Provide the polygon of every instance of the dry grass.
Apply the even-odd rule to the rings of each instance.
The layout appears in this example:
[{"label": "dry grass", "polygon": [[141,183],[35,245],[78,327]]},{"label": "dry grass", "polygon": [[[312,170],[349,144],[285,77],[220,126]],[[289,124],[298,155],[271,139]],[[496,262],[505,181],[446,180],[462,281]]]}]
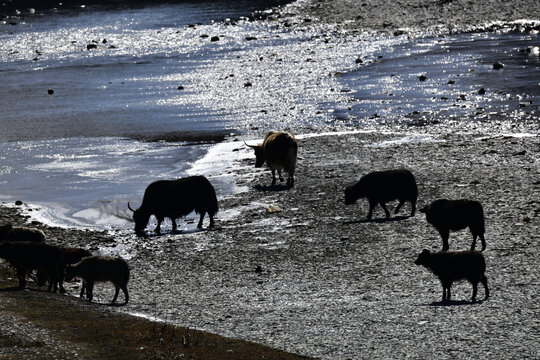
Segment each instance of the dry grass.
[{"label": "dry grass", "polygon": [[96,359],[151,359],[155,360],[168,359],[301,359],[305,358],[246,341],[227,338],[204,332],[152,321],[115,312],[111,307],[91,303],[75,298],[59,295],[36,289],[22,291],[15,288],[16,284],[13,271],[2,266],[0,270],[0,300],[1,306],[0,321],[0,358],[19,359],[52,359],[56,358],[67,359],[73,358]]}]

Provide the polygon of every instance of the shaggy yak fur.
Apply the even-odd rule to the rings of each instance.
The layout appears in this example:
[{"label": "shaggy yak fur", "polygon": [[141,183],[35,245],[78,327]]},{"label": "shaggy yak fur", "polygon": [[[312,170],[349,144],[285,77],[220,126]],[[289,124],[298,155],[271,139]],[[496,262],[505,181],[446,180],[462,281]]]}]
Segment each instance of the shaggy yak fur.
[{"label": "shaggy yak fur", "polygon": [[454,231],[464,229],[468,226],[473,236],[473,241],[471,245],[471,250],[475,249],[477,237],[479,237],[482,243],[482,252],[486,247],[484,236],[485,231],[484,218],[484,213],[482,205],[476,201],[463,199],[459,200],[452,200],[440,199],[433,202],[429,205],[419,210],[421,212],[426,214],[427,221],[435,227],[441,236],[443,244],[443,252],[449,249],[448,239],[450,230]]},{"label": "shaggy yak fur", "polygon": [[152,183],[146,188],[143,199],[142,204],[139,209],[134,210],[128,205],[129,209],[133,211],[133,217],[135,224],[135,232],[140,235],[144,234],[144,231],[149,221],[151,215],[155,216],[158,222],[155,232],[160,235],[160,227],[165,217],[170,218],[172,222],[172,231],[176,232],[177,227],[176,220],[181,217],[187,215],[194,210],[200,217],[197,227],[202,228],[203,220],[205,213],[208,213],[210,220],[209,228],[212,228],[214,224],[214,216],[218,211],[218,204],[216,194],[214,188],[208,180],[203,176],[192,176],[176,180],[161,180]]},{"label": "shaggy yak fur", "polygon": [[101,256],[92,256],[84,258],[76,264],[66,266],[66,281],[71,281],[74,277],[78,277],[82,278],[84,283],[80,296],[83,297],[85,287],[87,294],[88,301],[92,301],[93,297],[93,288],[95,282],[100,282],[111,281],[115,287],[115,294],[112,303],[116,303],[120,288],[123,291],[125,298],[124,304],[127,304],[129,300],[127,286],[130,276],[129,266],[125,260],[119,257]]},{"label": "shaggy yak fur", "polygon": [[42,243],[25,241],[27,242],[4,242],[0,243],[0,257],[7,261],[16,268],[19,281],[19,288],[23,289],[26,285],[26,275],[28,271],[35,270],[41,271],[48,278],[49,282],[48,292],[53,286],[56,293],[58,284],[62,287],[63,273],[63,258],[61,249],[58,247]]},{"label": "shaggy yak fur", "polygon": [[46,241],[45,234],[41,230],[33,228],[23,227],[15,227],[10,224],[7,224],[0,226],[0,241],[28,241],[45,243]]},{"label": "shaggy yak fur", "polygon": [[263,143],[259,145],[247,145],[254,149],[256,158],[256,167],[262,167],[265,162],[271,171],[273,179],[271,185],[274,186],[276,182],[275,172],[277,170],[280,181],[283,182],[284,180],[280,171],[284,170],[288,173],[287,186],[294,186],[294,176],[297,159],[298,147],[297,141],[293,135],[287,132],[269,131],[265,136]]},{"label": "shaggy yak fur", "polygon": [[386,202],[394,200],[400,200],[395,210],[396,215],[406,200],[410,202],[412,207],[410,216],[414,216],[416,208],[418,193],[416,181],[414,176],[409,170],[403,169],[395,169],[397,170],[378,171],[372,172],[365,175],[355,184],[345,189],[345,204],[348,205],[355,203],[359,198],[367,198],[369,202],[369,211],[366,219],[371,219],[375,207],[378,203],[383,209],[387,218],[390,218],[390,213],[386,207]]},{"label": "shaggy yak fur", "polygon": [[453,282],[464,279],[471,283],[473,287],[472,301],[476,302],[477,288],[478,282],[482,282],[485,292],[485,299],[489,298],[489,291],[487,281],[485,274],[486,266],[484,257],[481,252],[473,251],[469,251],[449,252],[445,251],[433,253],[424,249],[419,255],[415,262],[416,265],[422,265],[434,273],[439,279],[443,287],[443,296],[442,301],[449,301],[451,297],[451,287]]}]

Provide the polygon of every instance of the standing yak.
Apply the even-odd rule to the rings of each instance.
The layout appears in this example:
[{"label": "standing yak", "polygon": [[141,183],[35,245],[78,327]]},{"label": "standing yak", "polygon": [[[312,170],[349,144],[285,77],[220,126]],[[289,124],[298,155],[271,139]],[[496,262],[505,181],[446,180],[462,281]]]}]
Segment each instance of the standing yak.
[{"label": "standing yak", "polygon": [[205,213],[208,213],[210,220],[209,228],[212,228],[214,224],[214,216],[218,211],[218,206],[216,194],[214,188],[208,180],[203,176],[192,176],[175,180],[161,180],[152,183],[146,188],[141,207],[133,211],[128,202],[128,207],[133,213],[133,218],[135,222],[135,231],[138,235],[142,235],[149,221],[151,215],[155,216],[158,222],[155,232],[160,235],[160,226],[165,217],[170,218],[172,222],[172,231],[175,232],[177,228],[176,219],[186,215],[193,211],[200,215],[200,220],[197,227],[201,229]]},{"label": "standing yak", "polygon": [[406,200],[411,203],[411,216],[415,216],[416,205],[418,194],[417,184],[414,176],[409,170],[403,169],[394,169],[396,170],[377,171],[371,172],[365,175],[355,184],[350,186],[345,189],[345,204],[350,205],[354,203],[360,198],[367,198],[369,202],[369,211],[366,219],[371,220],[375,206],[378,204],[383,208],[387,219],[390,217],[390,213],[386,206],[386,202],[394,200],[400,200],[395,210],[396,215],[403,205]]},{"label": "standing yak", "polygon": [[265,162],[272,172],[273,179],[271,185],[274,186],[276,182],[275,172],[277,170],[280,181],[283,182],[284,180],[281,174],[282,169],[288,173],[287,186],[294,186],[294,176],[297,158],[298,146],[296,139],[292,134],[286,132],[274,131],[269,131],[265,136],[263,143],[260,145],[249,145],[246,143],[247,146],[254,148],[256,157],[256,167],[262,167]]}]

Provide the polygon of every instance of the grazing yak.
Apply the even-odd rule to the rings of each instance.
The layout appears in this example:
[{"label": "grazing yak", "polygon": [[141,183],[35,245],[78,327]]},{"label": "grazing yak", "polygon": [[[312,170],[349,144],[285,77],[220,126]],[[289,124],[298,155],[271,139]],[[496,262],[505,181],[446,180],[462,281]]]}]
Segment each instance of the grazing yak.
[{"label": "grazing yak", "polygon": [[100,282],[111,281],[115,287],[115,294],[111,303],[115,304],[121,288],[125,297],[124,305],[129,301],[127,286],[130,276],[130,272],[129,267],[126,261],[120,257],[104,256],[91,256],[84,258],[76,264],[66,266],[65,276],[66,281],[70,281],[77,276],[83,278],[83,286],[79,297],[83,297],[85,287],[87,294],[88,301],[92,301],[93,297],[93,292],[94,282]]},{"label": "grazing yak", "polygon": [[475,249],[477,237],[480,237],[482,244],[482,252],[486,247],[484,236],[485,231],[484,218],[484,213],[482,205],[476,201],[463,199],[457,200],[452,200],[440,199],[435,201],[418,211],[425,213],[427,221],[437,229],[442,238],[443,244],[443,252],[449,249],[448,239],[450,230],[454,231],[464,229],[468,226],[473,236],[473,241],[471,246],[471,250]]},{"label": "grazing yak", "polygon": [[44,233],[39,229],[24,227],[16,227],[11,224],[0,225],[0,241],[28,241],[44,243],[46,242],[46,238]]},{"label": "grazing yak", "polygon": [[53,286],[56,293],[58,284],[62,287],[62,281],[64,276],[63,257],[61,249],[59,247],[37,242],[23,241],[17,242],[4,242],[0,243],[0,258],[4,259],[16,268],[19,282],[19,288],[23,289],[26,285],[26,276],[28,271],[33,270],[37,270],[43,272],[49,281],[48,292]]},{"label": "grazing yak", "polygon": [[265,162],[272,172],[273,179],[271,185],[274,186],[276,182],[275,172],[277,171],[281,182],[285,181],[284,180],[281,174],[282,169],[288,173],[287,186],[294,186],[294,176],[297,159],[298,148],[298,144],[295,138],[292,134],[286,132],[270,131],[265,135],[262,145],[247,145],[255,150],[256,162],[255,167],[262,167]]},{"label": "grazing yak", "polygon": [[406,200],[410,201],[412,207],[411,216],[414,216],[415,212],[418,193],[416,181],[414,176],[409,170],[403,169],[395,169],[397,170],[378,171],[372,172],[365,175],[355,184],[345,189],[345,204],[350,205],[354,203],[360,198],[367,198],[369,202],[369,211],[367,217],[368,221],[372,218],[373,210],[378,203],[385,212],[387,218],[390,218],[390,213],[386,207],[386,202],[398,199],[399,203],[395,209],[396,215]]},{"label": "grazing yak", "polygon": [[425,249],[419,255],[415,262],[416,265],[422,265],[434,273],[439,279],[443,287],[443,295],[442,302],[450,301],[452,282],[465,279],[472,284],[473,288],[472,301],[476,302],[477,289],[478,281],[483,284],[485,292],[485,299],[489,298],[489,291],[487,281],[485,274],[486,266],[484,257],[482,253],[475,251],[467,251],[449,252],[445,251],[433,253]]},{"label": "grazing yak", "polygon": [[209,228],[212,228],[214,224],[214,216],[218,211],[218,203],[214,187],[211,184],[204,176],[191,176],[175,180],[161,180],[152,183],[146,188],[141,206],[137,209],[133,211],[128,202],[128,207],[133,213],[133,217],[135,224],[135,231],[138,235],[142,235],[149,221],[151,215],[155,216],[158,222],[155,232],[160,235],[160,227],[165,217],[170,218],[172,222],[172,231],[175,233],[177,228],[176,219],[189,214],[193,210],[201,216],[197,227],[201,229],[205,213],[208,213],[210,220]]}]

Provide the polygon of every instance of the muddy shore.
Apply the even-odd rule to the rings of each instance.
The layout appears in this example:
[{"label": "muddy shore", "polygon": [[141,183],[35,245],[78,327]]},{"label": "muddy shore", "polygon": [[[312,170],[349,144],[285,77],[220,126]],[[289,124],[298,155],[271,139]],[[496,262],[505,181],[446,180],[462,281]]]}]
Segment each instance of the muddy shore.
[{"label": "muddy shore", "polygon": [[[249,191],[220,200],[221,214],[237,214],[218,219],[216,230],[138,239],[131,235],[119,235],[112,238],[104,234],[42,227],[52,243],[93,249],[117,243],[132,246],[130,294],[132,299],[122,312],[145,313],[173,323],[261,343],[287,351],[320,358],[420,358],[435,356],[444,358],[505,357],[509,355],[533,358],[538,355],[540,309],[535,300],[538,278],[540,211],[540,139],[536,136],[525,137],[482,134],[438,134],[428,142],[402,143],[407,133],[360,133],[311,137],[300,140],[300,161],[294,189],[269,188],[270,176],[267,171],[253,172],[250,160],[235,176],[239,185],[246,185]],[[407,203],[399,215],[385,221],[381,208],[376,210],[374,221],[366,222],[367,206],[365,200],[347,208],[343,203],[343,188],[368,170],[406,167],[416,175],[419,187],[419,207],[437,198],[473,198],[483,203],[486,214],[487,264],[491,298],[484,302],[470,304],[471,287],[466,283],[455,284],[452,304],[440,304],[441,288],[434,276],[414,265],[415,256],[424,248],[436,250],[442,246],[439,236],[420,214],[408,218],[410,209]],[[472,237],[467,230],[451,234],[450,250],[467,249]],[[2,208],[1,221],[24,222],[13,210]],[[103,286],[97,301],[106,303],[113,290]],[[278,206],[282,211],[269,213],[269,205]],[[68,288],[71,295],[78,294],[78,285]],[[68,308],[74,300],[59,298]],[[321,150],[325,153],[324,161],[320,161]]]}]

